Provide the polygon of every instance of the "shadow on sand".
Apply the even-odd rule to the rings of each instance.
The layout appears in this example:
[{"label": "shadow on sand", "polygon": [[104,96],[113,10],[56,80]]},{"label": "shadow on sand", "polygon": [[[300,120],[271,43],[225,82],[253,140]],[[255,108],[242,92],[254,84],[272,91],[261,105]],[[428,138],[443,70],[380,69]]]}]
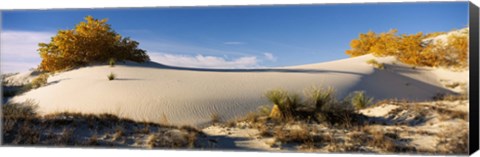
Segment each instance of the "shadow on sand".
[{"label": "shadow on sand", "polygon": [[[297,73],[308,73],[312,74],[323,73],[334,73],[354,75],[360,75],[360,81],[346,91],[365,91],[369,95],[375,95],[376,100],[396,98],[397,99],[405,99],[419,101],[431,100],[437,94],[457,94],[449,90],[441,87],[441,85],[436,79],[435,82],[424,82],[402,75],[403,74],[419,74],[427,71],[419,68],[415,69],[408,67],[385,63],[385,69],[374,69],[374,72],[367,74],[350,71],[327,70],[321,69],[294,69],[276,68],[254,69],[216,69],[194,68],[170,66],[161,64],[154,62],[148,62],[146,63],[124,63],[128,66],[165,69],[191,71],[208,72],[226,72],[230,73],[253,72],[257,72],[261,73],[266,72]],[[347,93],[338,93],[340,98],[347,96]]]},{"label": "shadow on sand", "polygon": [[350,71],[341,71],[331,70],[309,69],[299,69],[271,68],[267,68],[245,69],[218,69],[196,68],[184,67],[170,66],[161,64],[154,62],[148,62],[146,63],[126,63],[127,66],[136,67],[155,68],[160,69],[181,70],[188,71],[209,72],[233,72],[231,73],[239,72],[237,73],[246,72],[273,72],[294,73],[338,73],[356,75],[363,75],[360,73],[358,73]]}]

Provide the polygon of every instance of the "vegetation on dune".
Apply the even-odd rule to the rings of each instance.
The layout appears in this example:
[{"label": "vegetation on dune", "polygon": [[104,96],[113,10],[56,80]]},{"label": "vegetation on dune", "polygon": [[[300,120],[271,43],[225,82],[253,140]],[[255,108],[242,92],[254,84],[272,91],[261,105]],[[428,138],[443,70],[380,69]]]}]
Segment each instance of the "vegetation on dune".
[{"label": "vegetation on dune", "polygon": [[275,89],[277,90],[272,90],[265,93],[265,95],[269,100],[271,102],[274,104],[274,109],[271,114],[273,117],[278,118],[287,118],[291,116],[292,112],[290,104],[286,102],[288,98],[288,94],[285,90],[281,89]]},{"label": "vegetation on dune", "polygon": [[108,80],[110,81],[115,79],[116,77],[117,76],[113,73],[109,73],[111,74],[107,75]]},{"label": "vegetation on dune", "polygon": [[114,58],[110,58],[109,61],[109,63],[110,67],[114,67],[116,63],[115,59]]},{"label": "vegetation on dune", "polygon": [[[275,105],[273,108],[261,107],[258,112],[251,113],[236,123],[231,121],[226,124],[227,129],[233,127],[240,129],[244,127],[259,130],[256,139],[273,140],[266,142],[271,148],[290,149],[294,148],[300,151],[329,152],[411,153],[442,154],[463,154],[467,152],[468,140],[468,133],[464,130],[456,134],[448,128],[429,130],[433,124],[440,123],[454,119],[458,120],[459,131],[468,124],[468,112],[452,109],[450,105],[454,102],[463,101],[462,103],[468,103],[466,97],[457,96],[453,98],[447,97],[441,100],[435,100],[433,105],[425,102],[419,103],[393,99],[383,100],[373,104],[373,98],[367,96],[366,91],[355,91],[351,93],[342,100],[337,99],[333,88],[312,87],[304,90],[304,101],[294,93],[279,89],[269,91],[264,95]],[[441,140],[436,148],[432,149],[425,146],[417,147],[409,141],[420,136],[427,136]],[[384,105],[398,107],[388,112],[388,115],[381,117],[364,115],[377,109],[370,107],[384,107]],[[280,109],[275,106],[286,106],[289,97],[296,97],[296,105],[289,110]],[[275,118],[268,114],[269,110],[277,110],[288,117]]]},{"label": "vegetation on dune", "polygon": [[349,56],[354,57],[369,54],[381,57],[388,56],[394,56],[400,61],[407,64],[417,66],[439,67],[456,68],[466,68],[468,65],[468,32],[463,34],[456,34],[448,35],[446,42],[438,41],[428,43],[424,40],[444,34],[443,32],[436,32],[424,35],[423,33],[411,34],[405,34],[397,35],[398,30],[394,29],[388,32],[377,34],[371,31],[360,34],[358,38],[351,41],[350,45],[351,49],[344,52]]},{"label": "vegetation on dune", "polygon": [[32,80],[31,83],[32,88],[35,89],[46,85],[47,83],[47,79],[48,81],[49,74],[45,73],[41,74]]},{"label": "vegetation on dune", "polygon": [[[270,117],[276,119],[289,121],[301,119],[309,119],[320,122],[325,122],[332,125],[350,126],[357,122],[354,120],[360,120],[359,114],[355,113],[354,107],[350,104],[351,100],[337,100],[335,97],[335,90],[332,88],[325,88],[313,87],[305,90],[304,94],[307,100],[302,100],[298,94],[293,93],[289,93],[283,90],[279,89],[268,91],[265,95],[274,105],[271,112]],[[279,117],[275,116],[274,112],[279,112],[281,116]]]},{"label": "vegetation on dune", "polygon": [[2,144],[26,145],[59,146],[92,146],[115,147],[130,147],[157,148],[195,148],[200,146],[197,142],[197,136],[203,133],[194,128],[186,126],[181,127],[145,122],[139,122],[128,119],[118,117],[111,114],[92,114],[70,113],[65,112],[48,114],[41,117],[36,111],[38,106],[32,101],[27,101],[23,103],[11,103],[2,105]]},{"label": "vegetation on dune", "polygon": [[380,69],[385,69],[385,67],[384,63],[380,63],[376,60],[375,59],[371,59],[367,61],[367,64],[373,65],[375,68]]},{"label": "vegetation on dune", "polygon": [[312,87],[307,89],[304,92],[304,94],[307,98],[307,104],[314,107],[316,111],[321,111],[324,106],[327,106],[335,101],[335,95],[334,97],[335,92],[334,88],[331,87],[325,88]]},{"label": "vegetation on dune", "polygon": [[128,61],[141,62],[150,61],[149,57],[144,50],[138,48],[139,43],[127,37],[124,38],[111,29],[110,25],[106,23],[107,19],[98,20],[93,18],[92,16],[87,16],[84,21],[76,25],[74,29],[68,30],[59,30],[57,34],[51,39],[50,43],[40,43],[38,50],[42,59],[42,60],[38,68],[45,71],[52,72],[83,66],[94,63],[106,63],[112,58],[118,61]]},{"label": "vegetation on dune", "polygon": [[373,103],[373,98],[367,96],[364,91],[356,91],[352,93],[351,104],[358,110],[362,109],[369,106]]}]

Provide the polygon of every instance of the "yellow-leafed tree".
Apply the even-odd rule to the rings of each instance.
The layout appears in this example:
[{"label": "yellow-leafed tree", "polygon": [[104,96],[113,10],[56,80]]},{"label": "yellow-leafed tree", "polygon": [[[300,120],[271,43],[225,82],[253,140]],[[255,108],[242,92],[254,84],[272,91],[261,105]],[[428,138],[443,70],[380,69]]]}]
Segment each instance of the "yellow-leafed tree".
[{"label": "yellow-leafed tree", "polygon": [[398,44],[398,51],[401,52],[396,55],[397,59],[407,64],[416,65],[421,65],[420,62],[424,61],[424,59],[421,55],[423,48],[421,43],[424,38],[423,33],[419,33],[411,35],[402,34],[400,40]]},{"label": "yellow-leafed tree", "polygon": [[38,50],[42,59],[42,61],[38,68],[45,71],[57,71],[80,66],[84,66],[93,63],[106,63],[109,59],[113,58],[120,61],[131,60],[129,61],[141,62],[150,61],[149,57],[144,50],[137,48],[139,43],[128,38],[124,38],[112,30],[106,19],[99,20],[95,19],[91,16],[87,16],[85,20],[76,25],[74,29],[68,30],[59,30],[56,36],[52,37],[50,43],[40,43]]},{"label": "yellow-leafed tree", "polygon": [[396,34],[398,31],[395,29],[393,29],[386,33],[381,33],[377,38],[377,42],[373,44],[370,50],[375,56],[387,56],[396,55],[400,52],[398,51],[400,36],[399,38]]},{"label": "yellow-leafed tree", "polygon": [[350,57],[354,57],[363,55],[367,54],[371,52],[371,48],[377,43],[378,39],[378,35],[372,31],[367,32],[369,33],[359,35],[359,39],[355,39],[351,41],[350,45],[352,49],[346,51],[346,54],[350,56]]},{"label": "yellow-leafed tree", "polygon": [[[442,32],[436,32],[425,35],[421,32],[416,34],[408,34],[396,35],[397,29],[393,29],[385,33],[376,34],[370,31],[365,34],[360,34],[359,38],[351,41],[351,49],[346,51],[347,56],[354,57],[371,53],[376,56],[382,57],[387,56],[394,56],[400,61],[407,64],[417,66],[439,67],[458,68],[462,69],[468,67],[468,30],[455,34],[449,34]],[[442,41],[442,38],[433,40],[431,39],[441,35],[448,35],[447,41]],[[424,40],[430,38],[430,43]]]}]

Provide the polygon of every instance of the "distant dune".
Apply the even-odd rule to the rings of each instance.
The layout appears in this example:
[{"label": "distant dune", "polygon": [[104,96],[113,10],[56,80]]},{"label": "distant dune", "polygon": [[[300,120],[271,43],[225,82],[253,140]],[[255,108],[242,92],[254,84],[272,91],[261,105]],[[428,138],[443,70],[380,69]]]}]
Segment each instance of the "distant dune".
[{"label": "distant dune", "polygon": [[[265,92],[272,89],[281,88],[293,92],[302,93],[305,88],[313,86],[331,86],[336,89],[338,97],[343,97],[352,91],[363,90],[369,95],[377,99],[396,98],[422,101],[431,99],[435,94],[458,92],[460,89],[450,89],[441,83],[445,81],[454,82],[468,82],[468,71],[460,72],[428,68],[415,68],[402,64],[392,57],[378,58],[371,55],[357,57],[329,62],[289,67],[265,69],[203,69],[172,67],[152,62],[143,64],[131,63],[120,64],[113,67],[105,65],[85,67],[57,74],[48,79],[48,85],[28,92],[10,99],[14,102],[22,102],[29,99],[38,103],[40,114],[66,111],[88,113],[110,113],[135,120],[184,125],[205,126],[210,122],[212,114],[217,114],[225,120],[243,116],[247,113],[255,110],[262,105],[271,105],[264,96]],[[385,63],[385,69],[377,69],[365,62],[371,59],[375,59],[380,63]],[[107,76],[111,71],[117,75],[117,80],[108,81]]]}]

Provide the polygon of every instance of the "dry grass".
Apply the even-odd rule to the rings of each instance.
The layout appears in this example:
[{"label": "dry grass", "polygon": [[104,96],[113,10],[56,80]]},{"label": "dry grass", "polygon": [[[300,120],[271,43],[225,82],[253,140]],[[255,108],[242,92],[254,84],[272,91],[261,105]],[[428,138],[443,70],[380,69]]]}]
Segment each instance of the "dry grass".
[{"label": "dry grass", "polygon": [[279,127],[275,129],[274,136],[275,137],[277,141],[289,143],[292,142],[298,143],[302,143],[310,139],[311,137],[309,132],[307,131],[309,130],[299,129],[286,129],[283,127]]},{"label": "dry grass", "polygon": [[[270,139],[271,136],[276,140],[267,142],[272,147],[294,147],[299,150],[303,151],[326,152],[358,152],[381,153],[403,153],[452,154],[465,152],[468,145],[468,132],[457,131],[457,135],[451,135],[454,133],[443,133],[443,135],[437,135],[436,131],[428,129],[432,125],[422,125],[425,124],[432,124],[431,122],[445,121],[455,119],[459,119],[468,122],[468,113],[463,111],[447,108],[450,104],[437,104],[450,100],[465,100],[463,96],[458,97],[446,96],[442,96],[442,101],[434,102],[436,105],[426,104],[430,102],[414,102],[406,100],[390,99],[380,101],[372,105],[370,99],[363,94],[361,100],[356,101],[363,103],[366,109],[373,107],[381,107],[386,104],[390,105],[399,106],[391,111],[384,117],[368,117],[363,115],[356,111],[350,96],[342,102],[333,98],[328,101],[318,98],[325,92],[310,92],[313,90],[307,90],[307,100],[299,104],[298,107],[315,106],[316,102],[329,102],[327,103],[319,103],[327,105],[319,105],[321,109],[313,112],[316,116],[310,117],[315,120],[311,120],[305,116],[295,116],[295,118],[289,119],[276,120],[266,116],[269,109],[264,110],[260,109],[257,113],[250,113],[244,118],[240,120],[242,124],[246,122],[250,128],[257,129],[259,132],[257,138],[263,138]],[[411,142],[418,140],[418,136],[439,137],[443,143],[439,145],[437,150],[429,150],[428,146],[416,146]],[[281,99],[276,98],[270,101],[276,101],[281,103]],[[285,95],[278,92],[271,95]],[[289,94],[285,94],[287,98],[283,99],[286,103]],[[239,127],[232,124],[226,127]],[[451,103],[463,103],[466,101],[459,101]],[[295,113],[300,113],[298,109]],[[311,107],[312,110],[317,107]]]},{"label": "dry grass", "polygon": [[436,94],[433,98],[433,100],[438,101],[451,101],[464,100],[468,100],[468,95],[467,93],[457,94],[449,94],[440,93]]},{"label": "dry grass", "polygon": [[90,137],[85,145],[94,146],[100,145],[99,144],[97,134],[96,133],[94,134]]},{"label": "dry grass", "polygon": [[252,123],[257,123],[259,120],[260,114],[259,114],[255,112],[249,112],[245,117],[240,119],[240,121],[244,121]]},{"label": "dry grass", "polygon": [[448,154],[467,154],[468,152],[468,145],[469,141],[468,136],[468,129],[461,129],[456,128],[458,129],[447,129],[442,131],[437,135],[440,142],[438,146],[437,144],[437,151],[433,153]]},{"label": "dry grass", "polygon": [[275,137],[275,140],[279,142],[286,143],[296,143],[302,145],[303,149],[308,149],[315,148],[317,144],[326,141],[327,138],[323,137],[321,134],[317,134],[311,131],[313,130],[306,124],[300,123],[301,124],[297,124],[298,128],[288,128],[288,125],[285,125],[273,128],[273,137]]},{"label": "dry grass", "polygon": [[469,120],[469,116],[467,112],[459,111],[455,110],[451,110],[439,107],[432,106],[434,107],[430,107],[434,110],[440,115],[439,119],[442,121],[457,119],[461,119],[468,122]]},{"label": "dry grass", "polygon": [[461,85],[459,82],[454,82],[450,84],[445,84],[446,87],[451,88],[455,88]]},{"label": "dry grass", "polygon": [[[101,114],[99,115],[63,112],[41,116],[36,115],[34,104],[30,102],[20,104],[10,104],[2,106],[3,113],[2,116],[3,124],[2,128],[3,144],[10,145],[32,145],[55,146],[74,146],[78,145],[83,146],[118,147],[132,146],[141,139],[149,135],[156,135],[154,146],[157,148],[195,148],[196,136],[202,133],[193,127],[178,127],[145,122],[136,122],[132,120],[118,117],[110,114]],[[147,147],[147,145],[139,145]]]},{"label": "dry grass", "polygon": [[113,141],[115,141],[119,139],[120,139],[125,136],[125,134],[123,130],[124,129],[118,128],[117,128],[112,138]]},{"label": "dry grass", "polygon": [[[396,150],[396,146],[394,141],[395,140],[388,136],[385,135],[389,135],[388,134],[381,130],[373,129],[372,130],[371,128],[370,133],[372,137],[370,141],[368,143],[370,146],[381,149],[382,151],[389,152],[395,152]],[[395,134],[394,136],[396,136]]]},{"label": "dry grass", "polygon": [[157,145],[154,144],[156,144],[156,140],[158,139],[157,135],[153,134],[152,134],[148,136],[146,141],[148,148],[153,148]]},{"label": "dry grass", "polygon": [[226,127],[230,127],[231,128],[236,126],[237,125],[237,121],[233,120],[228,120],[230,121],[226,122],[226,125],[225,123]]},{"label": "dry grass", "polygon": [[215,123],[213,124],[218,123],[219,123],[221,119],[219,114],[215,112],[216,113],[212,113],[210,116],[211,120],[211,123]]}]

